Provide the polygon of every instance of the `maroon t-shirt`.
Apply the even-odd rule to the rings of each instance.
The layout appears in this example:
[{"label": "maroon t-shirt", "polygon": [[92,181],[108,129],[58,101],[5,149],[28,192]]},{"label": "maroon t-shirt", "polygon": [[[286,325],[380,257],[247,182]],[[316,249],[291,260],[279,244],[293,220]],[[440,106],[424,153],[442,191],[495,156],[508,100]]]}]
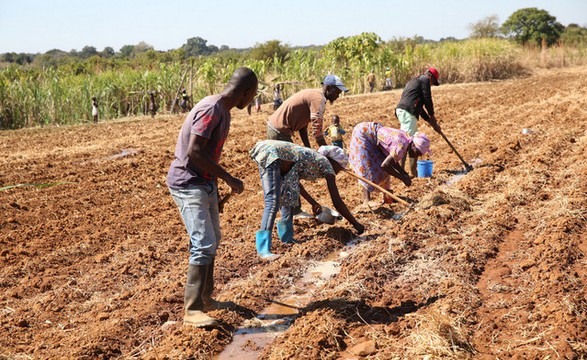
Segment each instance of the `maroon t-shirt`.
[{"label": "maroon t-shirt", "polygon": [[215,180],[211,175],[198,168],[196,163],[195,167],[190,165],[188,159],[188,149],[190,134],[198,135],[208,139],[207,145],[207,149],[213,161],[219,162],[223,146],[229,132],[231,117],[230,112],[226,111],[219,103],[221,95],[212,95],[206,97],[196,104],[186,118],[181,129],[179,134],[175,151],[175,158],[172,162],[167,175],[167,185],[172,188],[182,188],[206,181]]}]

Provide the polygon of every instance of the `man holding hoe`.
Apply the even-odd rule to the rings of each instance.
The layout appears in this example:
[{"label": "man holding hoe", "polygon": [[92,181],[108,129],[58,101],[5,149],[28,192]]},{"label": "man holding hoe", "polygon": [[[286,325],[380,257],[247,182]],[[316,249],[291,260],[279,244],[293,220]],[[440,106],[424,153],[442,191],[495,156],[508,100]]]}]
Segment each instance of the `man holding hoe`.
[{"label": "man holding hoe", "polygon": [[[400,123],[400,129],[406,132],[410,136],[414,136],[418,129],[417,125],[417,121],[420,116],[427,122],[428,122],[437,133],[441,134],[441,129],[436,119],[434,112],[434,108],[431,91],[431,85],[438,86],[439,73],[435,68],[429,67],[425,73],[411,79],[407,84],[403,91],[399,102],[395,110],[396,116]],[[409,156],[409,162],[410,172],[412,177],[417,177],[417,158]],[[403,169],[405,167],[405,156],[401,163]]]}]

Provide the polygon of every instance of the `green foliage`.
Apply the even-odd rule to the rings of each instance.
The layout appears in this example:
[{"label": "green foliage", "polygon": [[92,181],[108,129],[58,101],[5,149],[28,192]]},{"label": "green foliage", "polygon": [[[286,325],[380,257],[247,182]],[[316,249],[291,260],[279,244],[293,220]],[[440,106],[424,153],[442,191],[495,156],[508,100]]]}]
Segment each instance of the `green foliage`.
[{"label": "green foliage", "polygon": [[578,26],[577,24],[569,24],[565,29],[561,36],[561,40],[564,45],[569,46],[580,46],[585,47],[587,44],[587,28]]},{"label": "green foliage", "polygon": [[182,48],[185,52],[187,56],[209,55],[219,50],[215,47],[212,48],[207,45],[207,40],[200,37],[194,37],[188,39],[186,44],[183,45]]},{"label": "green foliage", "polygon": [[289,52],[289,48],[287,44],[283,44],[278,40],[270,40],[265,43],[261,44],[257,43],[250,52],[250,57],[256,60],[267,61],[272,59],[276,57],[283,61]]},{"label": "green foliage", "polygon": [[547,45],[550,46],[556,43],[559,39],[564,29],[563,25],[556,21],[556,17],[550,15],[547,11],[534,8],[525,8],[516,11],[503,23],[501,28],[505,35],[513,34],[513,36],[517,42],[523,45],[530,43],[541,47],[542,40],[545,39]]},{"label": "green foliage", "polygon": [[82,50],[79,55],[82,59],[86,59],[92,56],[94,56],[98,54],[98,53],[95,47],[91,46],[85,46]]},{"label": "green foliage", "polygon": [[[378,81],[377,88],[382,88],[386,68],[391,68],[394,87],[401,88],[414,76],[423,72],[428,65],[439,69],[441,83],[482,81],[507,78],[522,73],[519,61],[521,48],[510,41],[498,38],[483,38],[460,41],[426,42],[420,37],[383,42],[375,33],[364,33],[356,36],[338,38],[323,47],[288,49],[286,55],[272,50],[270,57],[254,58],[250,53],[234,50],[221,51],[207,56],[187,57],[186,48],[165,52],[157,52],[146,44],[128,45],[112,57],[103,56],[99,53],[84,60],[62,51],[54,50],[35,57],[33,64],[26,66],[11,65],[0,70],[0,129],[91,122],[91,97],[97,96],[100,119],[107,119],[146,114],[149,98],[148,93],[153,91],[161,113],[168,112],[180,87],[185,87],[195,103],[205,96],[221,91],[235,69],[241,66],[247,66],[254,70],[261,82],[260,92],[269,101],[272,87],[277,82],[286,83],[283,93],[285,98],[302,89],[319,87],[324,76],[330,73],[340,76],[352,94],[367,92],[366,74],[373,68]],[[585,29],[570,25],[563,38],[574,43],[585,38]],[[585,50],[564,57],[566,62],[576,64],[587,57]],[[285,47],[277,42],[267,48]],[[122,51],[128,52],[129,57],[121,57]],[[15,54],[9,54],[8,58],[14,60]]]}]

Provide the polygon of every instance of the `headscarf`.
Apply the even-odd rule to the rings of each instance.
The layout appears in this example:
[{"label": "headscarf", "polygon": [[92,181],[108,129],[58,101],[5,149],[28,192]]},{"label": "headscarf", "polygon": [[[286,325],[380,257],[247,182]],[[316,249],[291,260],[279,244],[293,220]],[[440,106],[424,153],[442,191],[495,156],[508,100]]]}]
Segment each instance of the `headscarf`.
[{"label": "headscarf", "polygon": [[340,164],[344,168],[346,168],[349,162],[347,154],[345,153],[343,149],[337,146],[322,146],[316,151],[322,155],[335,161]]},{"label": "headscarf", "polygon": [[413,135],[412,140],[415,146],[422,155],[426,154],[427,153],[431,153],[430,146],[430,141],[428,137],[423,133],[419,132],[417,132]]}]

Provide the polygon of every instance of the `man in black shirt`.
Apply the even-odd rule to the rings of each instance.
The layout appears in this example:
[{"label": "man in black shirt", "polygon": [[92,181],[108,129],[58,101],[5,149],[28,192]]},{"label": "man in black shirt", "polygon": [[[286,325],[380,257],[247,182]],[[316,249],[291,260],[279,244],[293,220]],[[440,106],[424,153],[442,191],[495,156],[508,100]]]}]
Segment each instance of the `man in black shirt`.
[{"label": "man in black shirt", "polygon": [[[399,102],[395,110],[396,116],[401,124],[400,129],[406,131],[411,137],[417,132],[417,120],[421,116],[425,121],[429,123],[436,132],[440,133],[441,129],[434,114],[434,109],[431,91],[431,85],[438,86],[439,73],[435,68],[429,67],[426,72],[410,80],[404,89]],[[410,170],[412,177],[417,177],[417,163],[415,158],[410,158]],[[405,168],[405,157],[401,163]]]}]

